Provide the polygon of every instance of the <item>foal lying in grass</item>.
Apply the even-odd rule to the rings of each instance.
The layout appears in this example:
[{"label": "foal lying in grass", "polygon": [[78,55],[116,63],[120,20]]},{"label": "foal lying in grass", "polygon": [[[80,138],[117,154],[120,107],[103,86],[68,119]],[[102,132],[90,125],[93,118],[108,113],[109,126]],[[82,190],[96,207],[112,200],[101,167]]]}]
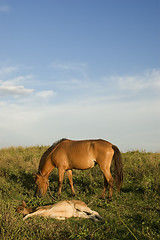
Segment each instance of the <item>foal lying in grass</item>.
[{"label": "foal lying in grass", "polygon": [[42,206],[35,208],[29,208],[27,207],[25,202],[23,200],[22,205],[21,205],[17,208],[17,212],[22,213],[24,216],[23,220],[25,220],[30,217],[32,217],[36,215],[40,215],[41,216],[54,218],[60,220],[64,220],[67,218],[76,217],[85,218],[89,218],[95,220],[93,221],[98,221],[103,219],[99,214],[98,212],[94,211],[93,211],[83,202],[79,200],[68,200],[70,201],[64,200],[66,201],[60,201],[53,205]]}]

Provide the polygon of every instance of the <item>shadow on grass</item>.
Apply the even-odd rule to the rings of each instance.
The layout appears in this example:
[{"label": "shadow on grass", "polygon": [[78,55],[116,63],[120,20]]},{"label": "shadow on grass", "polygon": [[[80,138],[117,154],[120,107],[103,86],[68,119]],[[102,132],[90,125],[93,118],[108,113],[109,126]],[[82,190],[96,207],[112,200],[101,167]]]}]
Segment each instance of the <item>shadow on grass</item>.
[{"label": "shadow on grass", "polygon": [[10,174],[9,178],[10,180],[15,182],[16,183],[21,183],[22,187],[26,188],[27,190],[31,190],[29,189],[33,188],[34,182],[34,177],[32,173],[19,172],[19,175],[13,174],[15,173]]},{"label": "shadow on grass", "polygon": [[135,193],[144,194],[144,189],[143,189],[139,187],[136,186],[138,185],[133,186],[135,185],[131,186],[125,186],[121,188],[121,192],[126,193],[131,193],[129,192]]}]

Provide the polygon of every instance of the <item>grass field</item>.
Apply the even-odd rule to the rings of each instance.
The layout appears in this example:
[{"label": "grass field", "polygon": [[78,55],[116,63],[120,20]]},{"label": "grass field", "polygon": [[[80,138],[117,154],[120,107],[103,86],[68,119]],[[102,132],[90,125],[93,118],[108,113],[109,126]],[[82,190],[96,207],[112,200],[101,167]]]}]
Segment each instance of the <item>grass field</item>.
[{"label": "grass field", "polygon": [[[122,194],[118,195],[114,186],[113,202],[107,203],[107,199],[104,201],[99,198],[103,185],[103,178],[98,166],[90,170],[82,171],[73,170],[73,177],[76,194],[75,199],[80,199],[88,204],[91,209],[98,211],[105,220],[104,222],[94,222],[88,219],[80,219],[72,218],[64,221],[60,221],[53,219],[46,219],[42,217],[38,217],[30,218],[23,223],[22,216],[15,211],[17,207],[24,199],[28,206],[35,206],[52,204],[58,201],[57,195],[58,185],[58,181],[57,170],[54,170],[50,176],[50,187],[52,194],[52,198],[48,192],[44,198],[34,198],[35,191],[34,178],[32,174],[37,172],[39,161],[41,156],[48,147],[41,146],[26,148],[20,147],[15,148],[13,147],[0,150],[0,239],[18,239],[22,240],[31,239],[98,239],[115,239],[126,239],[130,240],[135,239],[148,239],[152,240],[156,239],[160,239],[160,153],[154,153],[138,152],[138,151],[123,153],[123,162],[124,182],[121,193]],[[65,176],[61,199],[72,199],[68,180]]]}]

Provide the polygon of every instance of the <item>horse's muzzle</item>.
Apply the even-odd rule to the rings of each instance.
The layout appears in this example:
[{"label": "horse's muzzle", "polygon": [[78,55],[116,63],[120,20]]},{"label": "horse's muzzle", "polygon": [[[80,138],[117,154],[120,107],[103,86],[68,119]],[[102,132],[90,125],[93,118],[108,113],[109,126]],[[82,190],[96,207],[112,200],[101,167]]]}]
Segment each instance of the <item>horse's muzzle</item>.
[{"label": "horse's muzzle", "polygon": [[44,195],[43,189],[38,189],[36,193],[36,196],[41,197],[45,196]]}]

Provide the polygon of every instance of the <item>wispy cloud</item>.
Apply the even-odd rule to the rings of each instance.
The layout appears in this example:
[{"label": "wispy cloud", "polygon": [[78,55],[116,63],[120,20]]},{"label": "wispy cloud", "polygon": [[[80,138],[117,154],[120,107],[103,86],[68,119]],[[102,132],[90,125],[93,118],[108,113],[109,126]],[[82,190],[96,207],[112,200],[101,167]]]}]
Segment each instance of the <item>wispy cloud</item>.
[{"label": "wispy cloud", "polygon": [[[121,150],[144,149],[154,151],[159,150],[158,139],[160,133],[156,130],[159,129],[160,114],[159,109],[160,101],[160,97],[155,98],[154,91],[159,91],[160,75],[160,71],[156,70],[146,71],[145,73],[134,76],[115,76],[99,77],[99,81],[95,81],[90,79],[71,77],[62,80],[60,85],[58,81],[44,83],[48,90],[43,89],[37,84],[37,89],[32,87],[35,81],[39,83],[35,76],[31,74],[25,75],[16,73],[9,69],[1,72],[11,72],[14,74],[9,78],[5,74],[5,80],[0,80],[0,96],[5,93],[5,96],[13,96],[10,102],[7,97],[0,100],[0,129],[1,135],[0,146],[17,145],[25,145],[50,144],[54,141],[60,138],[65,137],[76,139],[95,138],[99,137],[111,141],[119,146]],[[146,89],[151,91],[151,98],[145,95]],[[141,98],[131,96],[133,92],[137,92]],[[152,141],[152,147],[148,140]],[[29,78],[31,81],[27,81]]]},{"label": "wispy cloud", "polygon": [[71,71],[76,70],[77,72],[77,70],[81,71],[85,69],[86,68],[88,64],[87,63],[75,62],[67,62],[65,63],[56,61],[52,63],[51,62],[51,67],[57,70]]},{"label": "wispy cloud", "polygon": [[21,82],[22,83],[30,79],[33,79],[34,77],[31,73],[30,75],[26,75],[22,76],[22,75],[11,78],[7,78],[7,80],[0,80],[0,84],[1,84],[5,86],[12,85],[17,85],[17,83]]},{"label": "wispy cloud", "polygon": [[0,5],[0,12],[2,12],[6,13],[10,11],[10,6],[8,5]]},{"label": "wispy cloud", "polygon": [[[18,73],[21,72],[22,74],[22,70],[18,67],[14,67],[10,66],[11,67],[6,67],[0,68],[0,101],[3,96],[3,101],[5,98],[7,102],[12,99],[12,103],[17,104],[21,101],[21,104],[30,104],[33,102],[39,102],[43,103],[43,99],[46,104],[46,100],[56,95],[55,91],[51,90],[44,90],[33,88],[34,84],[37,86],[38,81],[33,74],[29,74],[25,75]],[[25,97],[30,96],[29,99]],[[28,87],[30,85],[33,87]]]},{"label": "wispy cloud", "polygon": [[18,97],[27,95],[33,92],[35,90],[31,89],[28,89],[23,86],[0,86],[0,95],[3,96],[11,96]]},{"label": "wispy cloud", "polygon": [[36,93],[36,96],[40,98],[46,99],[52,97],[56,95],[56,93],[51,90],[48,90],[44,91],[40,91]]},{"label": "wispy cloud", "polygon": [[83,103],[86,101],[92,103],[108,101],[112,102],[113,101],[139,101],[139,99],[157,98],[159,96],[160,84],[160,70],[156,69],[148,70],[141,74],[137,75],[108,76],[97,79],[96,80],[79,76],[74,78],[69,77],[61,80],[61,75],[59,80],[54,81],[54,85],[59,93],[59,94],[63,93],[63,94],[67,95],[68,99],[72,100],[76,97],[76,101],[82,101]]},{"label": "wispy cloud", "polygon": [[160,70],[159,70],[153,69],[155,70],[147,71],[143,74],[135,76],[123,76],[117,77],[118,83],[119,86],[121,90],[132,91],[144,91],[147,89],[156,88],[154,89],[160,88]]},{"label": "wispy cloud", "polygon": [[[13,74],[15,74],[18,69],[17,67],[6,67],[0,69],[0,96],[3,97],[19,97],[26,96],[32,93],[33,93],[34,89],[26,88],[26,87],[22,85],[21,86],[22,82],[27,81],[25,80],[32,79],[33,77],[33,75],[27,75],[21,76],[23,75],[13,77]],[[11,73],[12,75],[10,78]],[[21,84],[19,84],[20,82]]]},{"label": "wispy cloud", "polygon": [[0,77],[3,77],[12,73],[18,70],[18,67],[2,67],[4,68],[0,68]]},{"label": "wispy cloud", "polygon": [[68,97],[72,95],[77,94],[79,95],[79,92],[83,90],[88,88],[88,82],[90,86],[90,80],[88,76],[88,63],[82,62],[65,62],[55,61],[50,64],[51,69],[55,70],[54,71],[54,76],[53,80],[54,86],[59,93],[63,92],[63,96],[64,95],[68,94]]},{"label": "wispy cloud", "polygon": [[88,63],[78,63],[62,62],[54,61],[51,65],[54,70],[55,79],[54,83],[58,90],[59,91],[63,90],[63,93],[66,89],[66,93],[70,94],[74,89],[74,94],[78,96],[81,94],[82,97],[86,96],[87,98],[100,100],[105,99],[118,99],[128,100],[134,98],[135,96],[142,98],[147,97],[147,91],[151,92],[149,93],[150,97],[154,97],[155,93],[159,90],[160,86],[160,69],[155,69],[147,70],[141,74],[133,75],[111,76],[101,77],[98,79],[91,79],[88,75]]}]

